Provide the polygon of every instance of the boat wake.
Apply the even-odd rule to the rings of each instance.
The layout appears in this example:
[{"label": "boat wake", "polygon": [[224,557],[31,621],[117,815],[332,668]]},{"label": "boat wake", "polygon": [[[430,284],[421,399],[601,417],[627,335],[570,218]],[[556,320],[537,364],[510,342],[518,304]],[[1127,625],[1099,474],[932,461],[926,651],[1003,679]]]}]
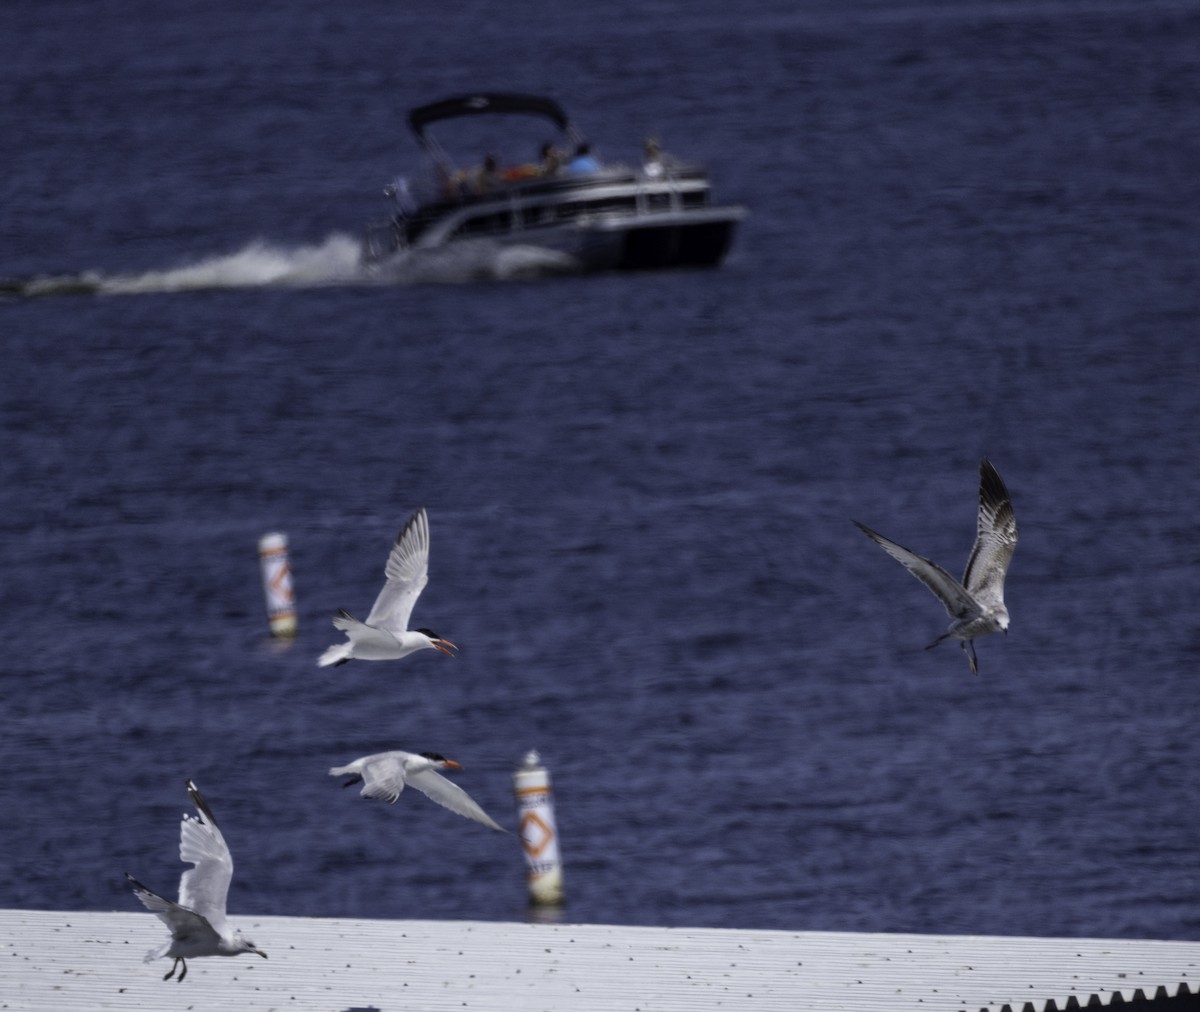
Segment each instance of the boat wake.
[{"label": "boat wake", "polygon": [[571,258],[555,251],[526,246],[503,246],[486,241],[458,243],[448,249],[402,251],[380,263],[365,265],[360,260],[360,242],[347,234],[333,234],[319,244],[288,247],[257,239],[234,253],[209,257],[175,267],[132,274],[107,274],[101,271],[0,280],[0,297],[23,298],[82,295],[133,295],[223,289],[271,288],[311,288],[328,286],[457,283],[527,279],[574,272],[579,265]]},{"label": "boat wake", "polygon": [[456,241],[451,245],[429,249],[403,251],[363,269],[376,283],[396,284],[459,283],[467,282],[520,280],[580,272],[582,266],[577,259],[565,253],[535,246],[502,244],[486,239]]}]

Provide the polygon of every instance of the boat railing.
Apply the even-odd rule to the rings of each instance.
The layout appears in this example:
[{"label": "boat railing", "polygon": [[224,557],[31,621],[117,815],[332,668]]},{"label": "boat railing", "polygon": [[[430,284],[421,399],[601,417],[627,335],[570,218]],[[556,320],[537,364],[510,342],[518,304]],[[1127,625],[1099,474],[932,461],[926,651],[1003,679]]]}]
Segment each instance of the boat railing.
[{"label": "boat railing", "polygon": [[369,226],[364,248],[370,256],[383,257],[417,240],[429,230],[440,236],[496,236],[571,224],[582,226],[631,217],[639,218],[685,212],[710,205],[707,173],[695,166],[672,167],[654,175],[622,165],[608,165],[596,173],[533,178],[503,182],[483,192],[439,193],[434,186],[397,181],[384,189],[395,205],[391,223]]},{"label": "boat railing", "polygon": [[384,187],[384,193],[392,199],[396,212],[406,218],[422,215],[435,208],[447,210],[456,206],[488,202],[499,196],[543,198],[556,197],[583,187],[636,184],[637,192],[647,194],[646,209],[652,209],[662,202],[651,199],[655,194],[670,193],[673,204],[679,195],[707,186],[707,174],[697,167],[684,165],[677,168],[667,168],[659,174],[651,176],[641,169],[633,169],[618,162],[604,167],[599,172],[582,175],[557,174],[552,176],[522,175],[505,178],[503,173],[486,188],[476,189],[466,175],[454,180],[423,179],[412,182],[403,177]]}]

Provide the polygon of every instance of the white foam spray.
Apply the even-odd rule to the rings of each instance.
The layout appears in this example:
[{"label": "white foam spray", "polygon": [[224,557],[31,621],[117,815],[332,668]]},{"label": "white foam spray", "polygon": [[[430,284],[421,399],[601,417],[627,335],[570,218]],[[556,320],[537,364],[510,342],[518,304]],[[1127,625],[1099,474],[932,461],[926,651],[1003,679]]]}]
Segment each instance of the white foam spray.
[{"label": "white foam spray", "polygon": [[580,264],[567,254],[531,246],[507,246],[484,240],[469,240],[430,250],[404,250],[379,263],[368,265],[361,262],[361,245],[356,238],[337,232],[318,244],[287,247],[259,239],[232,253],[211,256],[178,266],[132,274],[108,274],[94,270],[72,275],[45,276],[27,279],[0,280],[0,296],[32,297],[91,294],[128,295],[221,289],[283,287],[301,288],[344,285],[402,285],[516,280],[575,272]]},{"label": "white foam spray", "polygon": [[136,275],[99,277],[97,291],[109,294],[131,294],[182,291],[217,288],[312,286],[352,283],[366,279],[359,263],[359,242],[344,234],[333,234],[319,245],[288,248],[257,240],[233,254],[213,256],[194,263],[164,270],[152,270]]}]

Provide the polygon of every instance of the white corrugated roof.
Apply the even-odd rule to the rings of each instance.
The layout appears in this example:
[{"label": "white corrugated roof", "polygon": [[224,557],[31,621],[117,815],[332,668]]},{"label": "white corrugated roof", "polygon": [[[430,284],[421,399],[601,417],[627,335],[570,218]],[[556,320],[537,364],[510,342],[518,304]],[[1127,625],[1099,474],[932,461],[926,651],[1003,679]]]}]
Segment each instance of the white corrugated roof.
[{"label": "white corrugated roof", "polygon": [[230,919],[270,955],[269,961],[250,956],[192,959],[184,983],[161,980],[172,961],[141,962],[145,952],[166,939],[165,927],[151,914],[0,910],[0,1007],[24,1012],[117,1009],[187,1008],[199,1012],[241,1010],[458,1010],[578,1012],[744,1009],[963,1012],[1056,1001],[1060,1009],[1073,996],[1082,1006],[1095,993],[1107,1004],[1114,991],[1131,998],[1137,988],[1152,996],[1160,985],[1173,995],[1182,982],[1195,991],[1200,980],[1200,942],[907,935],[666,928],[529,923],[349,920],[235,915]]}]

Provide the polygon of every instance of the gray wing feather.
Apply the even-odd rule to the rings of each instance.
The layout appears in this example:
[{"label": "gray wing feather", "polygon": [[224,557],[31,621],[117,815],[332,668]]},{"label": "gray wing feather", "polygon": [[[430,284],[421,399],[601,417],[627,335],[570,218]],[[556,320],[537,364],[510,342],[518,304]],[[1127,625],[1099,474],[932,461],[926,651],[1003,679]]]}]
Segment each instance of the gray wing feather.
[{"label": "gray wing feather", "polygon": [[435,802],[462,816],[469,818],[498,831],[506,831],[487,815],[479,805],[463,790],[456,784],[430,769],[426,769],[409,775],[409,783]]},{"label": "gray wing feather", "polygon": [[422,507],[415,512],[397,538],[392,548],[385,569],[386,581],[365,623],[397,634],[406,631],[413,607],[428,581],[429,530],[426,510]]},{"label": "gray wing feather", "polygon": [[219,935],[224,933],[227,895],[233,873],[233,862],[230,852],[206,802],[192,782],[188,781],[189,797],[199,812],[197,816],[185,815],[181,825],[180,857],[182,861],[195,865],[182,873],[179,889],[179,905],[203,917]]},{"label": "gray wing feather", "polygon": [[990,603],[1002,603],[1004,578],[1015,550],[1018,537],[1015,515],[1007,489],[994,467],[987,458],[983,458],[980,467],[980,501],[977,536],[964,572],[963,584],[978,600]]},{"label": "gray wing feather", "polygon": [[371,757],[364,761],[361,771],[363,779],[363,786],[360,794],[365,798],[382,800],[394,804],[398,799],[405,786],[406,778],[404,763],[409,753],[399,752],[390,752]]},{"label": "gray wing feather", "polygon": [[219,936],[205,917],[187,908],[156,894],[126,872],[126,877],[132,886],[136,896],[146,908],[160,918],[170,931],[173,939],[181,941],[206,939],[215,944]]},{"label": "gray wing feather", "polygon": [[854,521],[856,526],[932,591],[943,603],[951,617],[961,617],[979,611],[977,602],[962,584],[941,567],[927,558],[923,557],[879,534],[860,522]]}]

